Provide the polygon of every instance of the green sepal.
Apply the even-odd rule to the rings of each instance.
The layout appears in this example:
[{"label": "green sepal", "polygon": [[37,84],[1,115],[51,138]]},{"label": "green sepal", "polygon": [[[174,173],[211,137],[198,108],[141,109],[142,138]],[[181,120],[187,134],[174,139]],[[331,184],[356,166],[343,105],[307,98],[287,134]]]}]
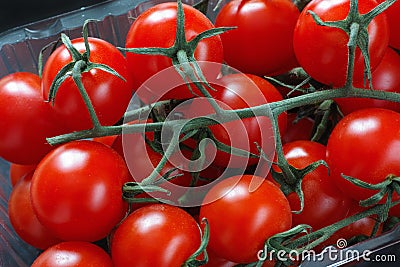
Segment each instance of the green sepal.
[{"label": "green sepal", "polygon": [[[201,238],[201,243],[199,247],[182,265],[182,266],[189,267],[197,267],[205,265],[208,261],[208,254],[206,250],[207,248],[210,236],[209,224],[206,218],[202,218],[201,223],[205,225],[204,227],[204,231]],[[201,260],[197,259],[202,253],[203,255],[203,259]]]}]

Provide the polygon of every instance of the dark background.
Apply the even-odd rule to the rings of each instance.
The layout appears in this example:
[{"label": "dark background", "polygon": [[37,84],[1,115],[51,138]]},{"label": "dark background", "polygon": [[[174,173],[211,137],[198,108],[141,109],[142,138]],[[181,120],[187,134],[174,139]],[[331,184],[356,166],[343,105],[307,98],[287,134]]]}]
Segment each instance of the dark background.
[{"label": "dark background", "polygon": [[0,7],[0,33],[12,28],[43,19],[85,7],[110,0],[28,0],[4,0]]}]

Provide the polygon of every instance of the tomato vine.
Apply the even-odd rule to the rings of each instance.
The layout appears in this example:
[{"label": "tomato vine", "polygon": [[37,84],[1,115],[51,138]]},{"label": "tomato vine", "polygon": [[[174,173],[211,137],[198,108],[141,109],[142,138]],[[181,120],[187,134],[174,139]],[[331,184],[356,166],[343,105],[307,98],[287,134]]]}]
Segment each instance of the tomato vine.
[{"label": "tomato vine", "polygon": [[[396,0],[388,0],[383,2],[366,14],[360,15],[358,11],[358,0],[351,0],[350,10],[346,19],[341,21],[324,21],[314,13],[311,14],[316,23],[321,26],[339,28],[347,33],[349,37],[348,46],[348,57],[347,76],[345,85],[340,88],[320,90],[274,102],[249,108],[226,110],[220,108],[208,91],[213,89],[208,83],[196,61],[193,55],[194,51],[200,40],[226,32],[233,28],[217,28],[201,33],[193,40],[189,42],[184,38],[184,15],[181,1],[178,1],[177,31],[176,40],[173,46],[169,48],[121,48],[127,53],[150,54],[163,55],[172,58],[175,69],[187,83],[193,82],[203,95],[207,98],[217,113],[208,116],[191,119],[175,119],[167,121],[152,122],[106,126],[101,125],[93,108],[84,93],[83,85],[80,80],[80,72],[88,63],[77,58],[83,55],[77,55],[71,46],[70,50],[78,62],[74,64],[72,70],[72,76],[80,89],[90,112],[94,128],[47,138],[48,144],[55,145],[75,140],[127,133],[153,132],[168,129],[174,134],[172,140],[179,140],[178,136],[184,134],[190,135],[197,131],[219,123],[229,122],[238,118],[242,119],[258,116],[271,116],[274,133],[278,166],[282,171],[283,177],[276,179],[286,185],[286,193],[294,192],[299,195],[301,202],[300,212],[303,206],[303,193],[301,189],[301,180],[309,171],[326,162],[319,162],[302,170],[298,170],[290,166],[283,154],[281,136],[278,124],[278,116],[284,112],[307,105],[320,103],[337,98],[355,97],[360,98],[370,98],[400,102],[400,94],[354,87],[353,82],[354,65],[356,49],[360,48],[365,60],[365,77],[368,82],[372,80],[368,48],[368,33],[367,28],[372,19],[392,5]],[[286,232],[278,234],[266,240],[266,246],[272,250],[284,250],[288,253],[295,249],[300,252],[304,250],[311,249],[327,239],[336,231],[362,218],[378,214],[377,226],[387,219],[389,208],[400,203],[392,200],[392,193],[400,194],[399,177],[391,177],[377,185],[371,185],[351,177],[344,176],[344,178],[361,187],[381,190],[368,200],[359,203],[370,208],[331,225],[312,232],[308,232],[309,226],[305,225],[299,225]],[[124,187],[124,193],[128,202],[143,201],[135,198],[134,190],[146,186],[152,190],[161,190],[155,184],[157,175],[171,156],[174,150],[179,146],[179,142],[171,142],[163,153],[161,161],[150,175],[140,183],[127,183]],[[170,101],[162,101],[145,106],[126,114],[129,118],[136,118],[141,114],[149,112],[154,108],[174,104]],[[61,82],[65,74],[71,72],[72,64],[59,75]],[[262,261],[250,264],[250,266],[262,266]],[[379,201],[387,196],[386,203],[380,205]],[[304,6],[304,2],[300,1],[297,6]],[[52,96],[56,94],[56,89],[52,90]],[[68,40],[63,37],[64,42],[68,44]],[[299,237],[300,233],[308,233]],[[110,72],[109,68],[101,67]],[[162,190],[165,194],[169,191]],[[260,151],[260,157],[264,151]]]}]

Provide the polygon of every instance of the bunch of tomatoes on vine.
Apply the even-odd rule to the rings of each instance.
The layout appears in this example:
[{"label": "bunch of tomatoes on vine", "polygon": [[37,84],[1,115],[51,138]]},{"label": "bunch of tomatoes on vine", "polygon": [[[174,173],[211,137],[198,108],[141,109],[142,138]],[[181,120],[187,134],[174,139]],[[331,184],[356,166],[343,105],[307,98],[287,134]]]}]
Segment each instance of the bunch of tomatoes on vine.
[{"label": "bunch of tomatoes on vine", "polygon": [[[214,23],[197,8],[179,1],[155,4],[132,20],[124,47],[118,47],[100,38],[89,36],[90,25],[96,20],[88,20],[83,26],[82,37],[73,39],[62,32],[59,42],[50,44],[43,49],[39,61],[38,73],[18,72],[3,76],[0,81],[0,156],[11,163],[10,176],[13,187],[8,209],[11,223],[21,239],[41,251],[31,266],[270,266],[292,266],[300,263],[302,259],[289,257],[291,251],[315,250],[319,252],[341,238],[352,244],[377,236],[390,229],[398,222],[400,185],[400,55],[399,2],[395,0],[315,0],[307,1],[275,0],[234,0],[220,3]],[[279,257],[270,251],[285,251]],[[260,258],[260,251],[271,253]]]}]

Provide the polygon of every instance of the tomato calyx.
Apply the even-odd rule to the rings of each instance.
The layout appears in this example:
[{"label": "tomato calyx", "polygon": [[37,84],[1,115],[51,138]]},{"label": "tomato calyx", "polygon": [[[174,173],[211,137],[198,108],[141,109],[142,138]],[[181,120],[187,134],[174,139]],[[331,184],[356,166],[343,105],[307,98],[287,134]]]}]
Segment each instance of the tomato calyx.
[{"label": "tomato calyx", "polygon": [[364,59],[365,68],[364,73],[364,82],[369,81],[370,88],[372,89],[372,74],[368,46],[368,40],[369,36],[368,31],[368,26],[374,18],[383,12],[393,4],[397,0],[388,0],[383,2],[367,13],[362,15],[359,13],[357,0],[350,0],[350,9],[347,16],[344,20],[336,21],[324,21],[315,13],[311,11],[307,11],[310,13],[317,25],[340,29],[347,33],[349,37],[348,45],[349,49],[349,55],[347,77],[345,87],[352,87],[355,52],[356,46],[360,49]]},{"label": "tomato calyx", "polygon": [[342,174],[342,177],[355,185],[366,189],[378,191],[377,193],[366,199],[359,202],[360,206],[365,207],[370,207],[384,201],[383,207],[384,207],[382,211],[378,214],[379,221],[383,222],[387,220],[389,211],[393,204],[393,194],[400,194],[400,177],[390,174],[386,178],[385,180],[379,183],[375,184],[371,184],[358,179],[353,177]]},{"label": "tomato calyx", "polygon": [[197,95],[192,89],[190,83],[192,82],[200,91],[204,96],[210,99],[210,102],[215,110],[219,113],[220,112],[220,108],[210,95],[208,90],[214,90],[204,76],[201,69],[194,56],[194,53],[200,41],[218,35],[235,28],[236,27],[223,27],[213,28],[202,32],[189,41],[188,42],[185,36],[185,18],[182,1],[178,0],[177,3],[177,19],[176,36],[174,44],[170,47],[166,48],[158,47],[128,48],[119,48],[120,50],[131,53],[150,55],[161,55],[172,59],[172,63],[175,69],[185,82],[193,95]]}]

